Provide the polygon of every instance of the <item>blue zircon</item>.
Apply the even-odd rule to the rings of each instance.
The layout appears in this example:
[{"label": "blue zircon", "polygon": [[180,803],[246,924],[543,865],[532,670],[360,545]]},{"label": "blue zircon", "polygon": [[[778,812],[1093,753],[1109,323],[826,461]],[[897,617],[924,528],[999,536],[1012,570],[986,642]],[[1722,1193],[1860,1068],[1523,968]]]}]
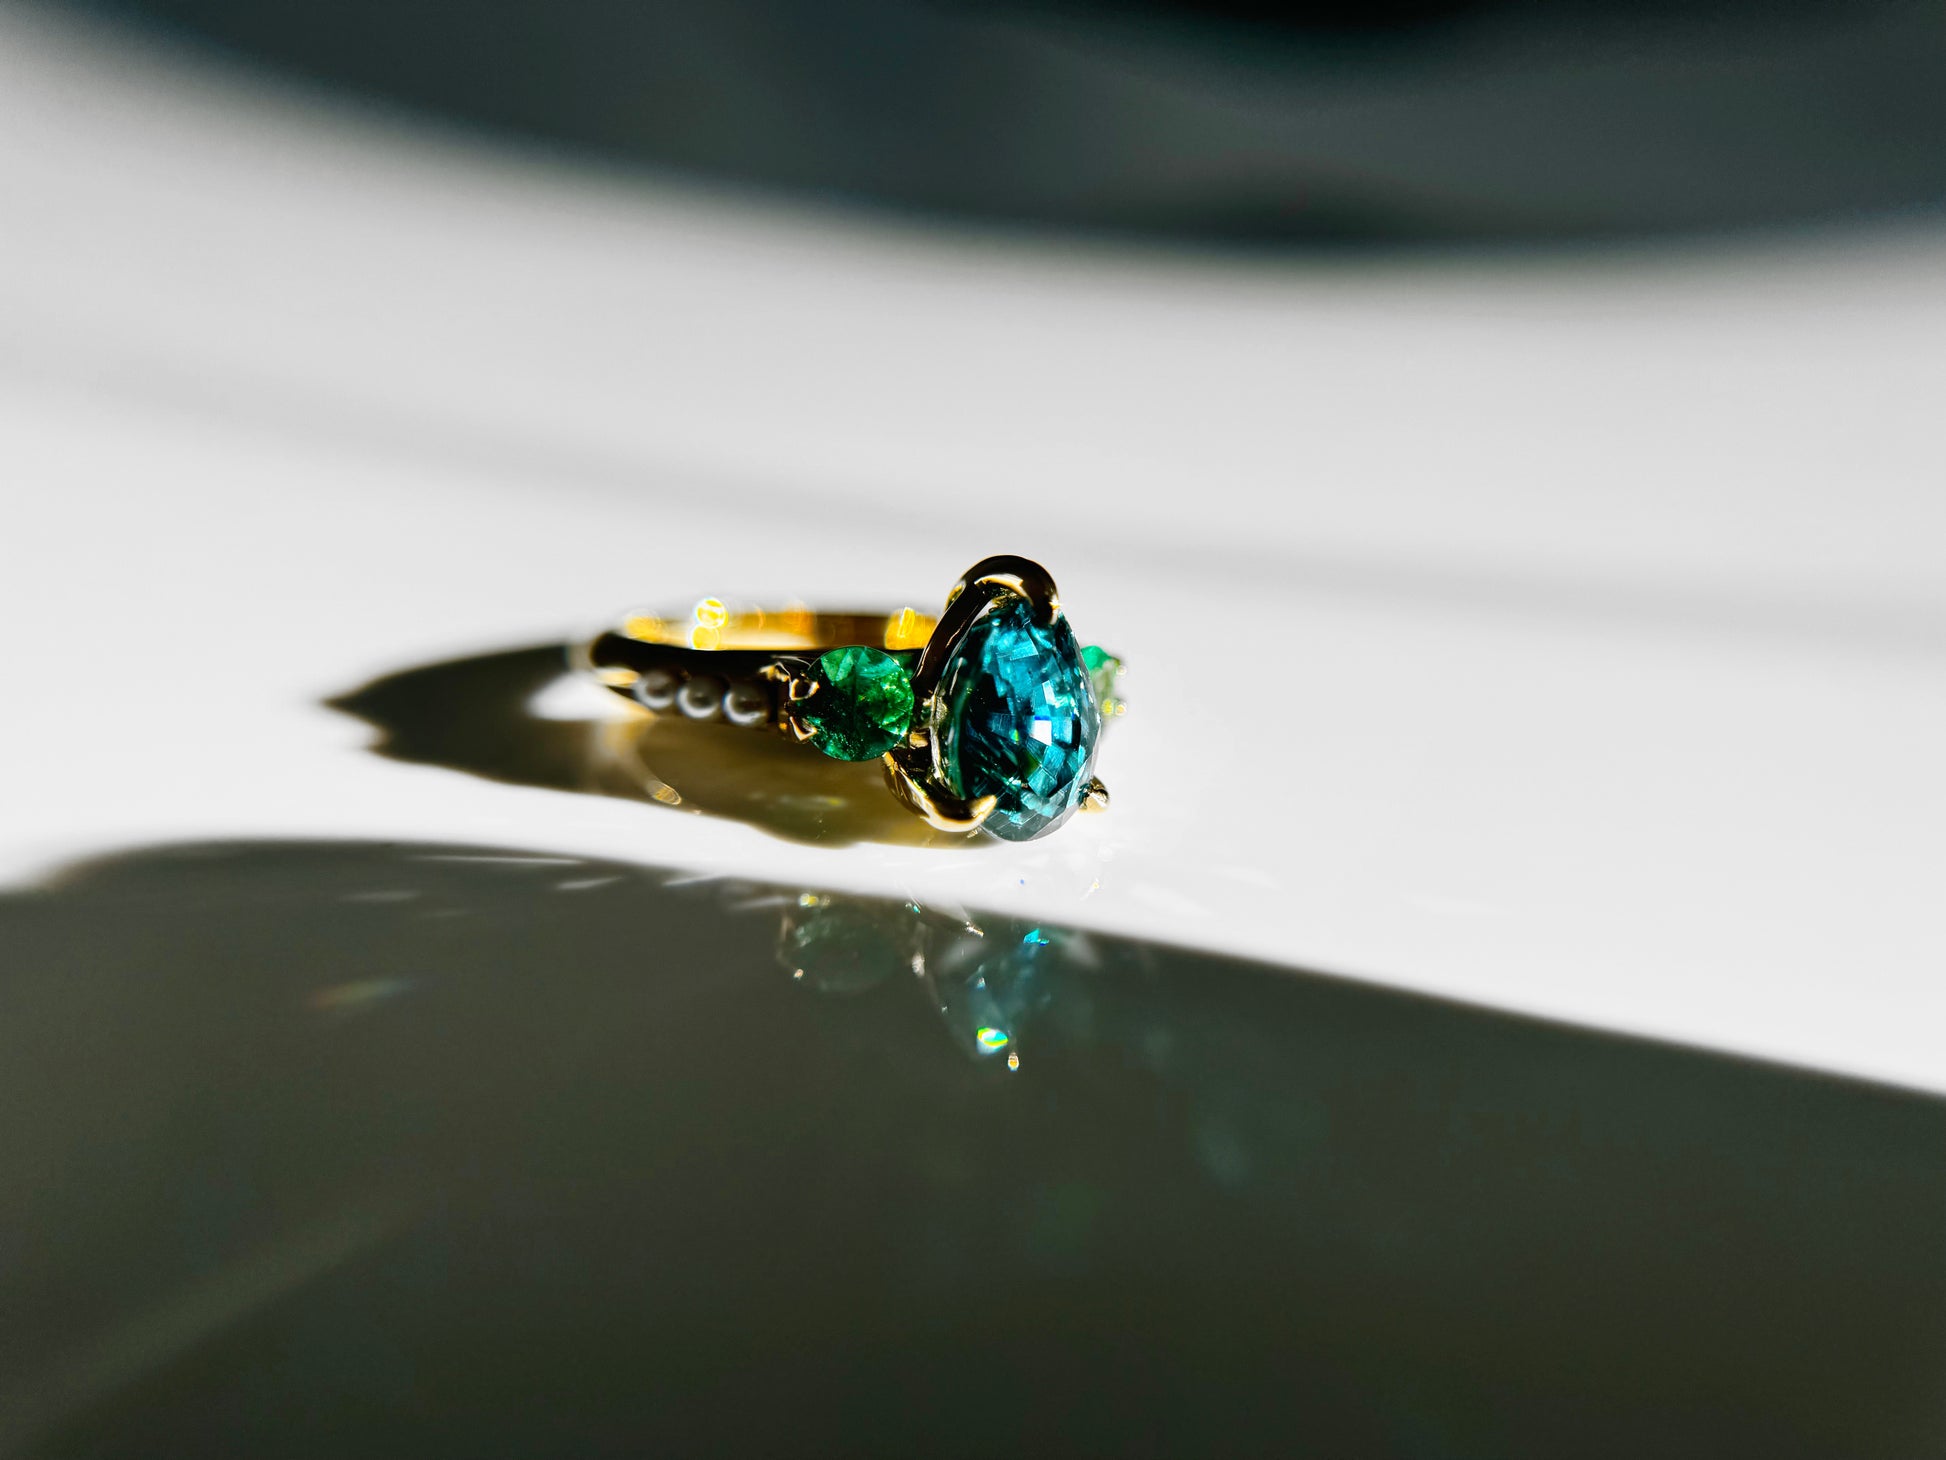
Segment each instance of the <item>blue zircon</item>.
[{"label": "blue zircon", "polygon": [[939,687],[940,720],[937,739],[940,769],[953,791],[971,801],[991,793],[998,801],[984,827],[1004,839],[1027,841],[1059,826],[1075,810],[1090,779],[1101,722],[1100,709],[1076,639],[1064,616],[1045,626],[1035,623],[1029,601],[1010,595],[996,600],[970,627],[942,674]]}]

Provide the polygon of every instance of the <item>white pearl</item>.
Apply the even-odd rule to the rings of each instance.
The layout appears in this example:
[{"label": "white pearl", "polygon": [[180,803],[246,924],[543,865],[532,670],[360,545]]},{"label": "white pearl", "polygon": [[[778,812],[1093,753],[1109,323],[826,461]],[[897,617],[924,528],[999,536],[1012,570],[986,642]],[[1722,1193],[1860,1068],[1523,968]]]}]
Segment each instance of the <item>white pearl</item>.
[{"label": "white pearl", "polygon": [[769,699],[760,687],[748,684],[736,684],[730,688],[723,701],[723,715],[732,724],[745,727],[759,725],[769,716]]},{"label": "white pearl", "polygon": [[633,687],[634,697],[645,707],[652,710],[666,710],[674,704],[681,685],[680,676],[671,669],[659,668],[650,670],[640,676]]},{"label": "white pearl", "polygon": [[692,679],[682,686],[678,696],[679,707],[685,716],[700,721],[715,718],[721,710],[725,686],[720,678],[705,675]]}]

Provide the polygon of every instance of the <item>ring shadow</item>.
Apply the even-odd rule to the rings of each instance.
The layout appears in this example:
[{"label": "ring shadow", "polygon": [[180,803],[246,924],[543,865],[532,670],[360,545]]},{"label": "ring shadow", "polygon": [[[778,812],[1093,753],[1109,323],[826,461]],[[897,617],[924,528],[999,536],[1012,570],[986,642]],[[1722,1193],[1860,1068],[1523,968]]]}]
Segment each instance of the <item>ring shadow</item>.
[{"label": "ring shadow", "polygon": [[566,645],[550,644],[477,655],[399,670],[324,702],[327,707],[363,721],[377,732],[371,752],[404,763],[442,767],[506,784],[643,801],[683,811],[741,821],[785,840],[835,848],[863,842],[959,849],[980,849],[987,839],[943,834],[902,808],[890,795],[877,762],[850,763],[810,753],[775,736],[731,732],[724,727],[638,711],[621,720],[555,720],[534,714],[535,697],[571,673]]}]

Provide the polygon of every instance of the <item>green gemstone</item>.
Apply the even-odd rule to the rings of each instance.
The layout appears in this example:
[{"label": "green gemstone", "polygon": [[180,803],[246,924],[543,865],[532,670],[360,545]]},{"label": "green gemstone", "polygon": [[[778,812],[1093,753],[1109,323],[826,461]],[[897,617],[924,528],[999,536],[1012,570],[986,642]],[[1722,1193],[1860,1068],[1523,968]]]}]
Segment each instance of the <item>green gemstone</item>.
[{"label": "green gemstone", "polygon": [[1082,660],[1088,672],[1099,703],[1106,703],[1112,698],[1114,686],[1119,672],[1123,666],[1121,660],[1098,645],[1087,645],[1081,649]]},{"label": "green gemstone", "polygon": [[817,689],[799,711],[801,719],[818,732],[812,743],[830,757],[850,761],[875,760],[900,742],[909,729],[915,703],[908,671],[899,659],[881,650],[862,646],[850,646],[825,652],[817,662]]},{"label": "green gemstone", "polygon": [[850,996],[868,991],[909,966],[906,932],[912,918],[901,904],[893,904],[890,914],[881,910],[876,902],[840,900],[805,892],[787,912],[778,956],[795,980],[827,995]]}]

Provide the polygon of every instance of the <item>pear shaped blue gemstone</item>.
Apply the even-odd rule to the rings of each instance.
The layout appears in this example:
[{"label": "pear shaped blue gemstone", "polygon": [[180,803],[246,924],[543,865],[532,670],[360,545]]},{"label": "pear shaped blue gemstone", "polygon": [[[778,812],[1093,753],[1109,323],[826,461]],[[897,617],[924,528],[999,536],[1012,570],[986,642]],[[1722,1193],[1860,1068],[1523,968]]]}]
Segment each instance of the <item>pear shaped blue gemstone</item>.
[{"label": "pear shaped blue gemstone", "polygon": [[1003,839],[1025,841],[1056,828],[1074,812],[1092,775],[1101,717],[1090,676],[1071,628],[1062,616],[1046,627],[1035,622],[1029,601],[1011,594],[995,600],[972,624],[942,671],[938,690],[941,715],[937,732],[939,767],[949,786],[968,801],[992,794],[997,804],[984,826]]}]

